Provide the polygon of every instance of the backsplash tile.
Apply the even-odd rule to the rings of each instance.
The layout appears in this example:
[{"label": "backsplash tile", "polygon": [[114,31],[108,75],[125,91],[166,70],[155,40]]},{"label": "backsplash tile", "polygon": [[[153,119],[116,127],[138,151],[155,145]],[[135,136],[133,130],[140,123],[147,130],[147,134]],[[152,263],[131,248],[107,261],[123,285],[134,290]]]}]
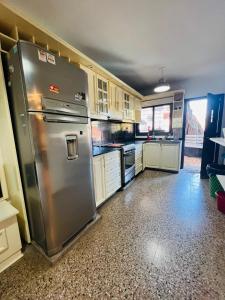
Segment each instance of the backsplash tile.
[{"label": "backsplash tile", "polygon": [[135,136],[134,131],[134,125],[129,123],[117,123],[106,121],[93,121],[91,122],[92,136],[92,141],[93,145],[98,146],[102,146],[105,144],[111,143],[126,142],[133,141]]}]

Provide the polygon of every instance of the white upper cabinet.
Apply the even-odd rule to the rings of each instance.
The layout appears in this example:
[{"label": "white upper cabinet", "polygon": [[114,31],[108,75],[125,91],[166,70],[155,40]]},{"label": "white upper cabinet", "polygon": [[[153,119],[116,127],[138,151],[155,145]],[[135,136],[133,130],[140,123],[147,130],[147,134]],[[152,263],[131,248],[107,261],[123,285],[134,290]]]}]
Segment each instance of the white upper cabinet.
[{"label": "white upper cabinet", "polygon": [[109,115],[109,82],[102,77],[98,75],[97,74],[96,98],[97,98],[96,100],[97,110],[98,114],[108,117]]},{"label": "white upper cabinet", "polygon": [[128,93],[127,92],[123,92],[123,121],[126,122],[130,122],[134,121],[133,108],[133,100],[132,96]]},{"label": "white upper cabinet", "polygon": [[99,119],[108,120],[106,119],[118,120],[126,122],[133,122],[140,123],[140,118],[141,113],[140,100],[127,92],[126,92],[120,87],[110,81],[107,80],[103,77],[97,74],[92,70],[80,64],[80,68],[84,70],[87,74],[88,78],[88,100],[89,105],[90,117],[94,119]]},{"label": "white upper cabinet", "polygon": [[88,79],[88,105],[89,109],[90,117],[95,118],[99,117],[98,116],[97,104],[96,99],[96,82],[97,78],[96,77],[96,73],[90,69],[82,65],[80,65],[81,70],[82,69],[86,72]]},{"label": "white upper cabinet", "polygon": [[134,111],[135,124],[136,123],[140,123],[141,121],[141,100],[137,98],[134,98],[134,108],[135,106]]},{"label": "white upper cabinet", "polygon": [[109,82],[109,116],[111,119],[118,120],[122,120],[123,115],[122,114],[122,89],[111,82]]}]

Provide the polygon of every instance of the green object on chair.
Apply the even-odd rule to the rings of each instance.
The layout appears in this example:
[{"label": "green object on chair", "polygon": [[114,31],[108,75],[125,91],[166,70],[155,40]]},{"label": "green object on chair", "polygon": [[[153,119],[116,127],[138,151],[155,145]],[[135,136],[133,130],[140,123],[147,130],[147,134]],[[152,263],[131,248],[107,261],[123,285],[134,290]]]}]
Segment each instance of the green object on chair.
[{"label": "green object on chair", "polygon": [[224,191],[224,190],[219,181],[217,177],[218,176],[210,176],[209,181],[210,195],[211,197],[216,198],[216,193],[220,191]]}]

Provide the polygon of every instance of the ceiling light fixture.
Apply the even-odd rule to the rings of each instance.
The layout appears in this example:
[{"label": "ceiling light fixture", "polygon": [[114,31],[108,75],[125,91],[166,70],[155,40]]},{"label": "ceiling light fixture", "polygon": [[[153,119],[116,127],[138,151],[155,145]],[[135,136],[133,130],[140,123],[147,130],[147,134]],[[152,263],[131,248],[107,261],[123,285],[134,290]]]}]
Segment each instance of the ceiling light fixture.
[{"label": "ceiling light fixture", "polygon": [[159,70],[161,71],[161,77],[159,81],[159,82],[154,89],[154,92],[157,93],[165,92],[170,90],[170,86],[167,82],[164,77],[164,71],[165,67],[161,67]]}]

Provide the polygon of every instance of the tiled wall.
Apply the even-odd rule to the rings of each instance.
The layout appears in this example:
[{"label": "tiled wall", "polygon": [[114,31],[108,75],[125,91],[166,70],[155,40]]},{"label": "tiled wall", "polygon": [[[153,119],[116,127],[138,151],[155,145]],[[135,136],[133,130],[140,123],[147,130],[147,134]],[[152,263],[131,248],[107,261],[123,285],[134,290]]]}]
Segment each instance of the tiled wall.
[{"label": "tiled wall", "polygon": [[117,123],[106,121],[93,121],[91,122],[92,132],[92,141],[93,145],[100,145],[102,146],[109,143],[128,142],[134,140],[134,125],[129,123]]}]

